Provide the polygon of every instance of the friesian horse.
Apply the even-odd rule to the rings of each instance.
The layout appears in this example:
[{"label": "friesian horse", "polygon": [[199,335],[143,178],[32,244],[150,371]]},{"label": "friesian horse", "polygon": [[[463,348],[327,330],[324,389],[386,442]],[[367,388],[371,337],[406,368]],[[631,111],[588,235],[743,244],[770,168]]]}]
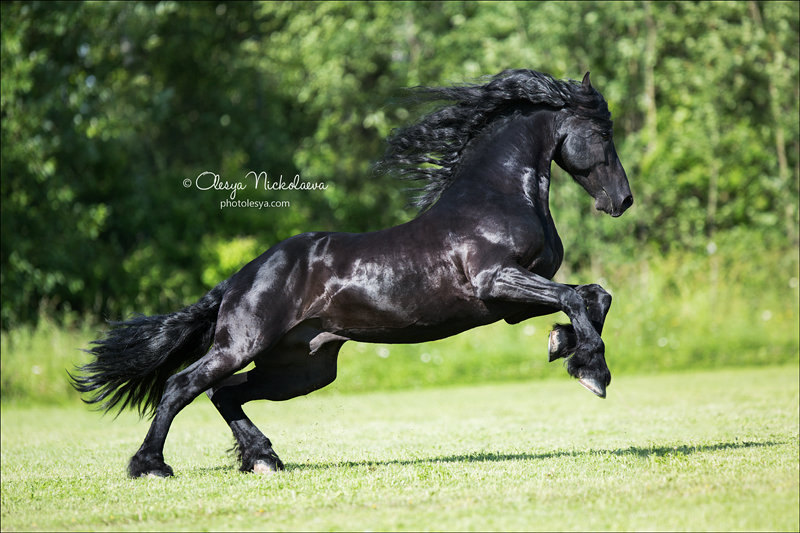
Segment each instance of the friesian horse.
[{"label": "friesian horse", "polygon": [[[549,208],[550,169],[552,160],[570,174],[595,200],[595,207],[617,218],[634,202],[612,139],[612,123],[605,99],[591,85],[588,72],[581,82],[562,81],[532,70],[506,70],[478,84],[416,89],[418,100],[441,104],[415,123],[391,133],[386,154],[376,168],[385,173],[424,182],[416,201],[421,213],[408,223],[369,233],[312,232],[300,234],[278,243],[207,293],[200,301],[170,315],[138,316],[118,323],[88,351],[94,358],[71,377],[73,386],[106,409],[138,407],[140,413],[155,415],[148,433],[127,467],[130,477],[173,475],[162,454],[166,436],[176,414],[204,391],[232,429],[243,471],[276,471],[284,468],[269,439],[245,416],[242,405],[255,399],[286,400],[325,387],[336,378],[338,350],[349,340],[373,343],[417,343],[439,339],[502,319],[513,324],[535,316],[564,312],[572,324],[555,326],[549,337],[550,361],[567,356],[566,371],[602,398],[611,379],[600,334],[612,297],[598,285],[567,285],[551,281],[563,260],[563,248]],[[252,362],[252,371],[236,373]]]}]

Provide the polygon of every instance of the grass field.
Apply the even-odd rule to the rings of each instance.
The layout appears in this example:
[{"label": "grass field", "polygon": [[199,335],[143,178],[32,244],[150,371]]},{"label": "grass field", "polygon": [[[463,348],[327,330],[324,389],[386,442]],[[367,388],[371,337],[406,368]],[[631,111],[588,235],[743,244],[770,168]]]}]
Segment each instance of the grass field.
[{"label": "grass field", "polygon": [[225,451],[232,442],[228,430],[206,399],[198,400],[177,417],[164,454],[177,473],[173,479],[126,479],[125,464],[145,434],[148,423],[127,412],[115,420],[79,407],[2,407],[2,530],[473,530],[759,530],[798,531],[798,473],[798,366],[618,377],[610,384],[608,401],[597,399],[568,377],[534,382],[350,394],[318,394],[282,403],[259,402],[248,407],[252,418],[272,439],[288,470],[270,477],[239,473]]}]

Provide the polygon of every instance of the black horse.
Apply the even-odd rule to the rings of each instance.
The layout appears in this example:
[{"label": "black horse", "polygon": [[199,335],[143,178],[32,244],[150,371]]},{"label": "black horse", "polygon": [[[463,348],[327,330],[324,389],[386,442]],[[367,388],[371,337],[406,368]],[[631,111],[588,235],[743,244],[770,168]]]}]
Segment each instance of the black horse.
[{"label": "black horse", "polygon": [[[563,249],[548,206],[551,160],[567,171],[595,200],[595,207],[617,218],[633,203],[627,178],[612,141],[612,121],[604,98],[591,86],[588,72],[581,83],[558,80],[531,70],[506,70],[482,84],[417,90],[420,100],[448,102],[416,123],[393,133],[379,169],[425,183],[416,202],[422,213],[407,224],[364,234],[318,232],[300,234],[275,245],[189,307],[168,315],[136,317],[116,324],[90,351],[95,360],[80,368],[82,375],[72,378],[75,388],[106,409],[132,406],[155,415],[145,441],[129,462],[129,476],[169,476],[173,473],[162,457],[166,436],[175,415],[205,390],[232,430],[239,451],[242,471],[274,471],[284,469],[270,442],[245,415],[241,405],[256,399],[285,400],[322,388],[335,380],[338,351],[347,340],[380,343],[417,343],[438,339],[503,319],[510,323],[563,310],[572,325],[556,325],[549,338],[550,361],[567,356],[566,371],[601,398],[611,380],[600,335],[612,297],[598,285],[569,286],[551,281],[563,259]],[[235,373],[254,361],[253,371]]]}]

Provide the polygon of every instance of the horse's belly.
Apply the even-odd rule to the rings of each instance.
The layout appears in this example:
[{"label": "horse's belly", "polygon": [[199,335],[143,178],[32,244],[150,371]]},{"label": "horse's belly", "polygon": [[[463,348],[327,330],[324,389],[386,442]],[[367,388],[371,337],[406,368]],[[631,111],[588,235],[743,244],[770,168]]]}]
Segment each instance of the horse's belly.
[{"label": "horse's belly", "polygon": [[336,334],[358,342],[395,344],[428,342],[445,338],[465,331],[469,329],[496,321],[496,317],[488,320],[469,320],[445,322],[433,325],[412,324],[404,327],[360,327],[338,330]]},{"label": "horse's belly", "polygon": [[411,297],[392,298],[389,294],[382,298],[368,298],[363,294],[340,294],[319,316],[325,330],[362,342],[399,343],[425,342],[450,336],[474,327],[494,322],[502,317],[476,298],[459,297],[422,291]]}]

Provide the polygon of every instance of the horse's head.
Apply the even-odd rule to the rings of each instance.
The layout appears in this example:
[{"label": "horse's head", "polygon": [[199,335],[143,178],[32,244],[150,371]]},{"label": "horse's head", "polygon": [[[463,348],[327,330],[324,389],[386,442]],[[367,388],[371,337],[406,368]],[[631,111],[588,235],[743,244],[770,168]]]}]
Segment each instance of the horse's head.
[{"label": "horse's head", "polygon": [[583,94],[588,105],[577,112],[573,109],[565,109],[566,116],[559,124],[557,132],[559,143],[554,159],[557,164],[571,175],[595,200],[595,207],[615,217],[621,216],[632,204],[633,199],[627,177],[617,155],[613,141],[610,117],[605,101],[591,85],[587,72],[579,89]]}]

